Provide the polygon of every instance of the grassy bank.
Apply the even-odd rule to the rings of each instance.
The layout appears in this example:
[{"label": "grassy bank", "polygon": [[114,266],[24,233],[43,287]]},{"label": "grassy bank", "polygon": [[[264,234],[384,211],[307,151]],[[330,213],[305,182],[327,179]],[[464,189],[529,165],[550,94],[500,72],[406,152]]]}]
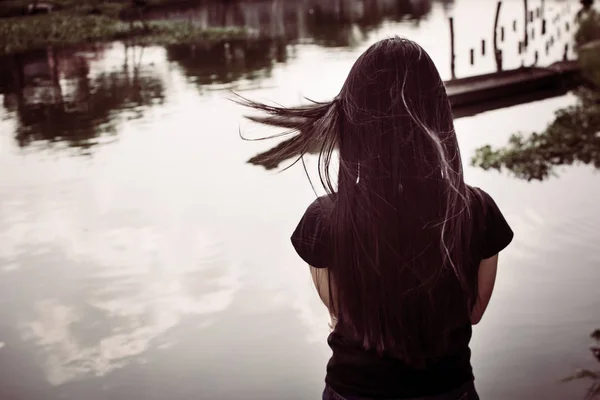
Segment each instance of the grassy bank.
[{"label": "grassy bank", "polygon": [[202,29],[185,22],[157,21],[150,21],[143,27],[140,23],[132,24],[104,15],[86,15],[62,11],[45,15],[0,19],[0,55],[44,48],[48,46],[66,46],[79,44],[104,42],[116,40],[133,40],[140,44],[154,44],[161,45],[177,43],[212,41],[241,38],[246,37],[246,32],[240,29],[218,28]]},{"label": "grassy bank", "polygon": [[[118,17],[132,8],[130,0],[53,0],[45,1],[41,0],[38,2],[51,5],[54,11],[64,11],[77,14],[84,15],[92,13],[98,15],[102,15],[112,17]],[[0,0],[0,18],[18,17],[26,14],[28,6],[35,2],[32,0]],[[179,4],[188,4],[193,2],[193,0],[146,0],[145,8],[151,8],[163,6],[175,6]]]}]

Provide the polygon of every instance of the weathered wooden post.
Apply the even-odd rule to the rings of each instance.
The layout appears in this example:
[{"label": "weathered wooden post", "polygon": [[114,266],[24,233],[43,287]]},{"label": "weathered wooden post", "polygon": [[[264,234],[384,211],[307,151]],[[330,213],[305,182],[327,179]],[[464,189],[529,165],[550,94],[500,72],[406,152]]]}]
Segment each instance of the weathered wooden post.
[{"label": "weathered wooden post", "polygon": [[545,0],[541,0],[541,17],[544,18],[545,18]]},{"label": "weathered wooden post", "polygon": [[498,62],[497,67],[499,67],[501,72],[503,69],[503,54],[502,50],[498,50]]},{"label": "weathered wooden post", "polygon": [[450,29],[451,49],[451,75],[452,79],[456,79],[455,70],[455,41],[454,30],[453,17],[450,17],[449,20]]},{"label": "weathered wooden post", "polygon": [[541,34],[542,36],[546,34],[546,19],[543,19],[542,22],[542,29]]},{"label": "weathered wooden post", "polygon": [[524,38],[523,45],[526,49],[528,45],[528,20],[529,16],[528,9],[528,1],[524,0]]},{"label": "weathered wooden post", "polygon": [[[502,54],[497,45],[497,27],[499,19],[499,16],[502,4],[502,0],[499,0],[497,3],[494,26],[493,42],[494,50],[494,54],[496,62],[497,71],[502,71]],[[501,41],[504,41],[504,29],[505,28],[501,27]]]}]

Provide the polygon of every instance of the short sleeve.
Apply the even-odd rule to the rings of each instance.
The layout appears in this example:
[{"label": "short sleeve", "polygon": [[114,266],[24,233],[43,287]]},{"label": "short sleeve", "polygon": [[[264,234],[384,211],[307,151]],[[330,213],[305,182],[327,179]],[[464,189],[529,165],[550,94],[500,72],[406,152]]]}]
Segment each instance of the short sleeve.
[{"label": "short sleeve", "polygon": [[483,222],[482,227],[483,231],[480,237],[479,246],[480,254],[482,259],[490,258],[506,248],[512,241],[514,234],[508,223],[497,205],[490,195],[481,189],[477,189],[481,197],[481,201],[483,210]]},{"label": "short sleeve", "polygon": [[318,198],[309,206],[298,224],[291,237],[291,242],[297,253],[306,263],[316,268],[327,268],[327,257],[330,247],[327,243],[326,218],[327,214],[330,209],[331,200],[325,196]]}]

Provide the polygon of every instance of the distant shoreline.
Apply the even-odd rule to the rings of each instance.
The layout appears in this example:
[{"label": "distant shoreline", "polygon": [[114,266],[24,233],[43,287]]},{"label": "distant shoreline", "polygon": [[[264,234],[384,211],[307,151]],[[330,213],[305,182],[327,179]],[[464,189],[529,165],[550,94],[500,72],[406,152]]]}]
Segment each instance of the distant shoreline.
[{"label": "distant shoreline", "polygon": [[[51,47],[63,47],[84,44],[94,44],[115,41],[129,41],[139,45],[163,45],[187,43],[212,43],[228,40],[249,38],[248,31],[240,28],[201,28],[187,21],[170,21],[148,20],[136,17],[136,9],[131,8],[128,2],[121,1],[105,2],[92,6],[92,2],[75,2],[71,0],[62,0],[50,12],[34,15],[23,15],[29,2],[9,2],[11,9],[0,3],[0,26],[0,55],[26,52]],[[149,7],[160,7],[164,0],[149,1]],[[40,5],[46,4],[39,1]],[[19,14],[16,10],[22,10]]]}]

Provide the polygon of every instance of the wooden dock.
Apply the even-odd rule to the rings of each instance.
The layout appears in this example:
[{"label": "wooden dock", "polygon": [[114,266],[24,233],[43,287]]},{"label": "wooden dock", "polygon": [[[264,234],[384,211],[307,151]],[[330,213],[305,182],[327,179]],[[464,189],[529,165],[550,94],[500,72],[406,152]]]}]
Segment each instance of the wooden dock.
[{"label": "wooden dock", "polygon": [[[516,69],[458,79],[453,79],[445,82],[447,93],[452,106],[454,117],[458,118],[475,115],[479,113],[558,96],[566,93],[582,83],[579,65],[577,61],[561,61],[546,67],[524,67]],[[257,165],[261,165],[268,169],[277,168],[281,162],[298,156],[294,149],[302,148],[299,144],[303,139],[300,135],[281,143],[270,149],[253,157],[248,162]],[[319,152],[318,145],[309,152]]]},{"label": "wooden dock", "polygon": [[577,61],[561,61],[546,67],[526,67],[499,72],[446,81],[445,86],[453,109],[454,117],[458,118],[511,105],[521,104],[563,94],[580,84],[580,70]]}]

